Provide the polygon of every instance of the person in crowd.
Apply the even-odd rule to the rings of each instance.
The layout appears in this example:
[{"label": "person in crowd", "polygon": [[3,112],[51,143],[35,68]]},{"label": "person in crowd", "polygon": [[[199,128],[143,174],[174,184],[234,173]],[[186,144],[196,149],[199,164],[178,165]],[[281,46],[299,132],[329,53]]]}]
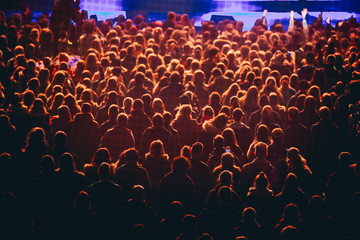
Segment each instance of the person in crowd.
[{"label": "person in crowd", "polygon": [[118,159],[120,154],[124,151],[135,146],[135,142],[133,134],[131,130],[126,127],[128,120],[128,116],[124,113],[120,113],[117,117],[117,124],[112,128],[107,131],[103,136],[100,142],[100,146],[108,149],[111,155],[111,158],[115,161]]},{"label": "person in crowd", "polygon": [[137,150],[133,148],[129,148],[123,153],[125,157],[126,161],[124,164],[120,164],[120,159],[117,163],[117,167],[115,171],[114,179],[115,183],[119,184],[122,188],[125,196],[125,200],[129,199],[131,195],[132,188],[136,185],[141,185],[145,189],[146,193],[150,192],[151,188],[149,176],[147,170],[139,165],[139,154]]},{"label": "person in crowd", "polygon": [[154,140],[150,145],[149,152],[145,154],[145,158],[143,162],[143,166],[147,171],[148,172],[151,184],[152,190],[156,194],[159,187],[160,181],[165,175],[171,171],[171,164],[169,159],[169,155],[165,153],[165,151],[163,143],[159,140]]},{"label": "person in crowd", "polygon": [[114,220],[117,213],[118,214],[122,206],[125,202],[124,195],[121,187],[110,180],[112,173],[112,169],[108,162],[102,162],[98,168],[99,181],[95,182],[87,187],[87,192],[90,196],[92,209],[101,217],[108,217]]},{"label": "person in crowd", "polygon": [[197,192],[198,207],[200,210],[203,206],[205,202],[208,193],[212,185],[212,181],[210,176],[210,172],[209,168],[201,159],[203,152],[203,145],[199,142],[195,142],[191,147],[191,159],[190,157],[191,168],[189,174],[189,175],[194,182]]},{"label": "person in crowd", "polygon": [[135,142],[135,146],[137,149],[141,146],[140,145],[142,134],[148,127],[151,127],[152,123],[151,119],[147,115],[144,111],[143,108],[144,104],[142,100],[140,99],[135,99],[133,103],[133,110],[130,112],[128,121],[127,126],[132,132],[134,136]]},{"label": "person in crowd", "polygon": [[174,201],[178,201],[182,203],[186,212],[191,212],[195,210],[196,204],[196,190],[195,185],[192,179],[188,175],[190,168],[190,161],[183,157],[178,157],[174,159],[171,172],[164,176],[160,182],[159,191],[159,199],[158,201],[159,211],[162,212]]},{"label": "person in crowd", "polygon": [[[111,159],[110,152],[105,148],[98,148],[93,157],[91,162],[89,164],[85,164],[84,167],[83,171],[86,177],[86,185],[88,186],[100,180],[99,178],[98,169],[102,163],[106,163],[111,164]],[[113,177],[114,171],[113,172],[113,168],[111,165],[110,174],[110,178]]]},{"label": "person in crowd", "polygon": [[77,168],[82,169],[85,163],[89,163],[99,144],[100,138],[101,138],[99,124],[95,121],[91,111],[91,105],[88,103],[84,103],[81,108],[81,112],[74,116],[74,120],[70,123],[69,142],[69,148],[72,153],[76,154],[78,161],[76,162]]},{"label": "person in crowd", "polygon": [[244,115],[243,111],[239,108],[235,108],[237,109],[234,109],[232,115],[233,123],[230,124],[229,127],[232,128],[235,134],[237,142],[243,153],[247,153],[248,149],[251,144],[253,137],[252,133],[250,129],[246,124],[242,122]]},{"label": "person in crowd", "polygon": [[[266,13],[250,27],[239,21],[202,21],[200,31],[195,31],[194,23],[187,14],[168,13],[168,21],[148,20],[140,15],[133,19],[119,16],[116,23],[111,20],[96,21],[96,15],[88,19],[86,10],[79,11],[79,1],[56,0],[51,15],[44,13],[38,16],[26,7],[10,15],[8,11],[0,11],[0,217],[3,237],[12,232],[14,239],[145,239],[257,239],[359,239],[357,227],[359,199],[359,150],[360,50],[359,20],[353,17],[339,22],[333,27],[330,20],[322,21],[322,15],[308,24],[307,9],[300,10],[302,22],[296,21],[292,11],[287,32],[279,21],[267,26]],[[116,201],[122,188],[124,199]],[[188,213],[196,215],[185,217],[181,230],[181,219]],[[111,217],[104,217],[103,212],[111,212]]]},{"label": "person in crowd", "polygon": [[152,120],[153,126],[147,128],[143,133],[141,138],[140,149],[140,154],[143,156],[148,150],[152,141],[156,140],[160,140],[164,144],[165,152],[169,154],[172,158],[174,157],[175,145],[175,139],[173,138],[173,134],[165,128],[164,123],[164,119],[162,115],[158,113],[153,116]]}]

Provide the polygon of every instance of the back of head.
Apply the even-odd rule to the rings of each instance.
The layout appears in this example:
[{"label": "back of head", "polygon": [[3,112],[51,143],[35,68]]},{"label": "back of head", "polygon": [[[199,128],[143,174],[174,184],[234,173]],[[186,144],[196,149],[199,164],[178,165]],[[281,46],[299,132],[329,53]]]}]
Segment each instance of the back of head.
[{"label": "back of head", "polygon": [[91,113],[91,107],[90,103],[89,103],[86,102],[82,104],[81,108],[81,112],[84,113]]},{"label": "back of head", "polygon": [[195,216],[193,215],[187,214],[189,215],[185,215],[182,220],[182,227],[183,233],[191,234],[195,233],[197,225],[197,220]]},{"label": "back of head", "polygon": [[59,132],[56,132],[55,136],[55,140],[56,146],[65,146],[67,142],[67,135],[66,133],[62,131],[57,131]]},{"label": "back of head", "polygon": [[320,119],[325,120],[325,119],[329,119],[330,117],[330,111],[328,107],[324,106],[320,108],[319,111]]},{"label": "back of head", "polygon": [[284,193],[293,192],[297,190],[298,186],[298,180],[297,176],[293,173],[289,173],[286,177],[282,192]]},{"label": "back of head", "polygon": [[272,130],[271,135],[273,140],[277,142],[281,141],[284,135],[284,133],[282,129],[280,128],[276,128]]},{"label": "back of head", "polygon": [[232,153],[224,153],[223,155],[222,153],[221,159],[221,163],[222,167],[227,169],[231,168],[234,164],[234,157]]},{"label": "back of head", "polygon": [[137,150],[133,148],[131,148],[127,150],[126,151],[125,155],[127,163],[134,163],[138,162],[139,158],[139,154]]},{"label": "back of head", "polygon": [[153,116],[152,121],[154,126],[162,126],[164,124],[164,120],[162,115],[159,113],[157,113]]},{"label": "back of head", "polygon": [[315,56],[313,52],[309,51],[310,52],[307,52],[305,57],[307,64],[313,64],[314,62]]},{"label": "back of head", "polygon": [[175,71],[171,73],[170,78],[170,83],[176,84],[180,82],[181,78],[180,74],[176,71]]},{"label": "back of head", "polygon": [[203,151],[204,146],[203,145],[201,142],[197,142],[193,144],[191,148],[191,155],[193,158],[197,158],[200,157]]},{"label": "back of head", "polygon": [[261,114],[262,119],[267,119],[265,120],[271,119],[273,115],[273,111],[271,106],[269,105],[264,105],[266,106],[262,107]]},{"label": "back of head", "polygon": [[288,110],[288,117],[289,121],[293,121],[298,120],[299,111],[298,108],[294,107],[290,107]]},{"label": "back of head", "polygon": [[114,104],[113,104],[109,107],[108,112],[109,119],[114,119],[114,121],[117,117],[119,113],[119,109],[118,105]]},{"label": "back of head", "polygon": [[120,113],[117,117],[117,126],[122,127],[120,126],[125,126],[127,124],[128,120],[128,116],[124,113]]},{"label": "back of head", "polygon": [[108,163],[104,162],[102,163],[101,164],[98,169],[98,172],[100,180],[105,181],[106,181],[110,178],[111,170],[110,165]]},{"label": "back of head", "polygon": [[173,162],[173,171],[174,173],[183,174],[187,174],[190,169],[190,164],[188,160],[184,157],[176,157]]},{"label": "back of head", "polygon": [[166,125],[169,125],[172,119],[172,115],[171,113],[166,111],[166,113],[165,111],[163,115],[164,125],[168,126]]},{"label": "back of head", "polygon": [[212,92],[209,97],[210,101],[210,103],[215,104],[219,104],[220,102],[220,98],[221,100],[220,94],[217,92]]},{"label": "back of head", "polygon": [[286,205],[283,211],[283,218],[286,220],[294,221],[298,219],[299,215],[299,207],[296,205],[292,203],[291,203],[287,205]]},{"label": "back of head", "polygon": [[268,153],[268,148],[267,144],[266,144],[262,142],[258,142],[255,146],[255,156],[260,159],[265,159]]},{"label": "back of head", "polygon": [[244,113],[243,112],[240,108],[236,108],[236,110],[235,108],[232,114],[232,116],[235,121],[239,121],[241,120]]},{"label": "back of head", "polygon": [[225,141],[223,136],[219,134],[217,135],[213,138],[213,143],[214,149],[220,148],[224,147],[224,141]]},{"label": "back of head", "polygon": [[142,110],[143,106],[143,101],[140,99],[135,99],[133,103],[133,109],[138,111]]},{"label": "back of head", "polygon": [[167,219],[178,219],[181,220],[185,213],[184,208],[181,202],[177,201],[173,201],[169,207],[167,213]]},{"label": "back of head", "polygon": [[132,189],[131,194],[134,200],[142,201],[144,198],[145,194],[145,190],[143,186],[139,185],[135,185]]},{"label": "back of head", "polygon": [[73,157],[71,154],[66,152],[60,158],[60,165],[59,163],[60,169],[61,171],[66,172],[76,171],[76,169]]},{"label": "back of head", "polygon": [[134,81],[136,86],[142,85],[145,79],[145,74],[141,72],[137,72],[135,75]]},{"label": "back of head", "polygon": [[256,220],[256,213],[255,209],[251,207],[248,207],[243,210],[243,220],[247,222],[252,222]]},{"label": "back of head", "polygon": [[265,94],[264,94],[260,96],[259,103],[262,109],[264,106],[265,106],[270,104],[269,97]]},{"label": "back of head", "polygon": [[88,194],[84,191],[80,191],[76,197],[74,202],[74,206],[76,210],[82,211],[89,210],[90,208],[90,198]]},{"label": "back of head", "polygon": [[352,155],[348,152],[341,152],[339,155],[338,159],[338,163],[340,168],[343,169],[347,168],[349,165],[353,163]]},{"label": "back of head", "polygon": [[93,157],[92,161],[95,165],[99,166],[101,163],[105,162],[110,164],[111,160],[111,156],[109,150],[107,148],[101,147],[103,148],[98,148]]},{"label": "back of head", "polygon": [[233,179],[232,176],[233,176],[232,172],[228,171],[229,170],[225,170],[221,172],[219,176],[219,181],[222,186],[231,186],[232,184]]},{"label": "back of head", "polygon": [[218,194],[219,203],[222,205],[226,204],[225,205],[233,203],[232,202],[232,190],[227,186],[223,186],[219,189]]},{"label": "back of head", "polygon": [[281,239],[284,240],[296,240],[300,239],[300,235],[296,227],[289,225],[282,229],[281,234]]}]

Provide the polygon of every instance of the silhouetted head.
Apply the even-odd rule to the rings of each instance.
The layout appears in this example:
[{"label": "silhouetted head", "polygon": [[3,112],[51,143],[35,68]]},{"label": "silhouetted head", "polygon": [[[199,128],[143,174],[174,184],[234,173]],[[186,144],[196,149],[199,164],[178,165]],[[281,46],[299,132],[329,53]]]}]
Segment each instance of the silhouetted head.
[{"label": "silhouetted head", "polygon": [[232,190],[227,186],[223,186],[219,189],[218,193],[218,197],[220,205],[228,205],[232,203]]},{"label": "silhouetted head", "polygon": [[251,207],[248,207],[244,209],[242,214],[243,216],[243,220],[247,222],[254,222],[256,219],[256,213],[255,209]]},{"label": "silhouetted head", "polygon": [[173,162],[173,172],[177,174],[187,174],[189,172],[190,168],[190,164],[189,160],[184,157],[176,157]]},{"label": "silhouetted head", "polygon": [[59,162],[60,171],[65,172],[69,172],[76,171],[76,168],[73,156],[69,153],[65,152],[60,158],[60,164]]},{"label": "silhouetted head", "polygon": [[111,168],[109,164],[105,162],[101,163],[101,164],[98,169],[98,172],[100,180],[105,181],[109,180],[111,173]]}]

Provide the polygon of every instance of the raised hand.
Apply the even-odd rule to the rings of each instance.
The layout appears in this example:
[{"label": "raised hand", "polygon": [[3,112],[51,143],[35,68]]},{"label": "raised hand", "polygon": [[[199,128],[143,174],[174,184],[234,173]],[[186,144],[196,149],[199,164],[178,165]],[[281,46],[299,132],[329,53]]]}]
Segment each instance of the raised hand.
[{"label": "raised hand", "polygon": [[307,8],[304,8],[301,12],[303,20],[305,17],[306,19],[306,15],[308,14],[308,12]]},{"label": "raised hand", "polygon": [[326,21],[327,24],[330,24],[330,17],[327,17],[325,21]]},{"label": "raised hand", "polygon": [[294,11],[292,9],[290,12],[290,18],[293,18],[294,16]]},{"label": "raised hand", "polygon": [[267,9],[264,9],[263,12],[263,16],[264,18],[267,12]]}]

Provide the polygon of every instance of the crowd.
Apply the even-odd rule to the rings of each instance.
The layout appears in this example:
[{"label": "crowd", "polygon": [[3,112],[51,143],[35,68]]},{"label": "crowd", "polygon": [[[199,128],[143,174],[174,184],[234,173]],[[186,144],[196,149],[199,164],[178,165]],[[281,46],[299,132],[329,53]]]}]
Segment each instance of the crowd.
[{"label": "crowd", "polygon": [[76,239],[243,240],[272,239],[276,240],[321,239],[359,239],[360,207],[360,126],[360,39],[359,24],[355,18],[339,21],[334,28],[327,18],[325,26],[321,15],[310,24],[306,21],[307,9],[302,10],[302,19],[298,22],[291,11],[288,30],[278,21],[268,27],[265,12],[249,31],[243,31],[243,22],[224,20],[216,24],[212,21],[202,23],[201,30],[197,32],[187,14],[168,13],[167,21],[146,22],[141,15],[132,20],[120,15],[116,20],[97,21],[66,0],[56,0],[51,18],[44,12],[34,23],[30,10],[8,16],[0,11],[0,236],[4,239]]}]

